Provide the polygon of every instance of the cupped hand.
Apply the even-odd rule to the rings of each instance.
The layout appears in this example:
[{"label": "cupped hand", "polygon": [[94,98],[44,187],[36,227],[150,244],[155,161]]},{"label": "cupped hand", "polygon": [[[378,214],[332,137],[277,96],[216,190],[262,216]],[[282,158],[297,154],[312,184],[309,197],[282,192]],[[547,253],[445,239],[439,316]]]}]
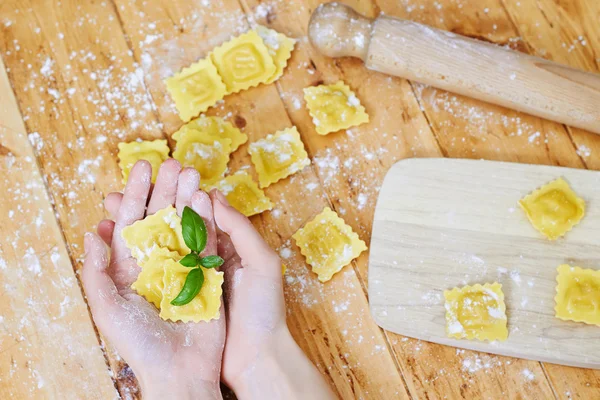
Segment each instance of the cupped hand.
[{"label": "cupped hand", "polygon": [[[99,329],[129,364],[139,380],[145,398],[184,398],[195,397],[220,398],[219,379],[225,336],[225,321],[223,309],[219,320],[196,323],[176,323],[162,320],[157,309],[129,287],[136,279],[140,269],[121,236],[123,228],[170,205],[175,205],[180,216],[185,206],[189,206],[203,218],[207,227],[209,239],[203,255],[217,255],[216,232],[211,201],[206,193],[198,190],[200,177],[194,169],[183,169],[176,160],[167,160],[160,167],[156,182],[153,188],[151,182],[152,169],[149,163],[140,160],[133,168],[123,194],[111,192],[104,204],[114,220],[103,220],[98,226],[98,234],[87,233],[84,241],[86,253],[82,274],[82,280],[94,320]],[[110,257],[104,242],[111,245]]]},{"label": "cupped hand", "polygon": [[213,190],[210,194],[213,204],[215,219],[217,225],[218,253],[225,261],[221,269],[225,274],[224,290],[227,309],[227,335],[223,366],[223,380],[235,389],[235,383],[243,373],[253,368],[260,355],[270,348],[282,333],[287,334],[285,307],[282,278],[282,264],[280,258],[265,242],[247,218],[232,207],[220,192]]}]

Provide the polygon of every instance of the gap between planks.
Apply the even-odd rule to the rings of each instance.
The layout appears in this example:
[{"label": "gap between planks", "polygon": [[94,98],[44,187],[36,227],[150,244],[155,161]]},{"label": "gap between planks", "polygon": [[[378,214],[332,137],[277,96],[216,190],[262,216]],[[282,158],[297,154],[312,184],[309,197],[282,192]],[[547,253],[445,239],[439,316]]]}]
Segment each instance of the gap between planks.
[{"label": "gap between planks", "polygon": [[[88,316],[90,319],[99,347],[101,351],[115,389],[118,393],[118,387],[114,372],[111,367],[108,355],[104,347],[103,341],[94,322],[88,302],[81,282],[75,269],[76,261],[69,245],[68,246],[61,222],[57,217],[58,212],[55,207],[56,202],[49,188],[39,161],[38,155],[32,143],[28,139],[28,143],[35,160],[35,168],[42,181],[45,194],[49,203],[49,207],[52,211],[52,217],[57,225],[58,229],[60,233],[57,239],[56,247],[62,246],[68,255],[71,263],[73,274],[83,298],[86,308]],[[11,87],[6,88],[10,91],[5,96],[15,109],[13,117],[21,127],[9,127],[1,123],[0,126],[6,128],[12,132],[19,133],[18,129],[21,129],[21,133],[28,135],[27,129],[24,121],[22,117],[22,112],[20,104],[17,100],[11,79],[6,69],[2,54],[0,54],[0,74]]]}]

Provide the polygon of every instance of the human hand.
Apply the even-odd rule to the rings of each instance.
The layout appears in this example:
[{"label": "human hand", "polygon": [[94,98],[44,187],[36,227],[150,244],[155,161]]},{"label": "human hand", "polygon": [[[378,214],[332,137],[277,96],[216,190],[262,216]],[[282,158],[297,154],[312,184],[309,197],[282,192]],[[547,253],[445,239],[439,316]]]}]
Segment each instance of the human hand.
[{"label": "human hand", "polygon": [[330,399],[334,397],[326,382],[295,342],[287,327],[283,289],[281,260],[265,242],[248,219],[232,207],[220,192],[214,190],[209,194],[213,203],[214,217],[217,227],[218,253],[225,261],[221,269],[225,275],[224,287],[227,321],[227,334],[223,362],[223,381],[234,390],[238,398]]},{"label": "human hand", "polygon": [[[167,160],[161,165],[153,190],[151,183],[152,170],[149,163],[140,160],[133,168],[123,194],[113,192],[106,197],[105,206],[115,220],[103,220],[98,226],[98,235],[87,233],[84,241],[86,253],[82,276],[82,280],[94,320],[100,331],[112,344],[131,367],[138,379],[145,398],[221,398],[219,384],[222,355],[225,337],[225,321],[223,309],[219,320],[197,323],[175,323],[161,319],[157,309],[129,287],[136,279],[140,269],[121,236],[123,228],[174,203],[180,216],[185,206],[189,206],[204,219],[208,232],[208,241],[203,255],[217,255],[217,242],[211,201],[206,193],[198,190],[200,177],[194,169],[182,169],[176,160]],[[111,246],[110,263],[105,245],[102,240]]]}]

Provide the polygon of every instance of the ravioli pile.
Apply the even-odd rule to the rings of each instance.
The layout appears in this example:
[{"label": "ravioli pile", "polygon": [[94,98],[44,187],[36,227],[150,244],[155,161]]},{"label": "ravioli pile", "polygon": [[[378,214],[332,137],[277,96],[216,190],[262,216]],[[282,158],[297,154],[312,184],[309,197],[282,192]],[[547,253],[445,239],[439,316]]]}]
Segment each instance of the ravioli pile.
[{"label": "ravioli pile", "polygon": [[[506,340],[508,336],[506,309],[502,287],[498,282],[453,288],[444,292],[446,315],[446,332],[448,337],[460,339],[497,340]],[[562,237],[581,221],[585,214],[585,201],[576,194],[564,179],[559,178],[534,191],[518,202],[534,228],[552,241]],[[557,269],[557,281],[555,301],[555,318],[600,326],[600,271],[562,264]]]},{"label": "ravioli pile", "polygon": [[182,236],[181,220],[174,207],[170,206],[123,229],[122,236],[141,269],[136,281],[130,286],[138,293],[160,310],[160,317],[165,320],[189,322],[209,321],[220,317],[220,310],[223,278],[223,273],[215,270],[202,268],[204,273],[204,282],[200,293],[189,303],[183,306],[174,306],[169,303],[181,292],[189,270],[178,262],[190,252]]},{"label": "ravioli pile", "polygon": [[[271,29],[260,26],[239,36],[213,49],[207,56],[164,81],[181,119],[186,123],[171,135],[176,145],[171,156],[185,167],[193,167],[200,173],[202,190],[218,189],[225,195],[230,204],[246,216],[252,216],[272,209],[274,205],[262,190],[302,170],[311,163],[297,128],[293,126],[270,134],[248,145],[248,152],[258,178],[258,184],[244,168],[226,177],[231,154],[248,142],[248,135],[222,118],[202,114],[227,96],[263,84],[271,84],[281,77],[293,50],[296,41]],[[132,288],[158,308],[162,318],[177,321],[205,321],[219,317],[222,274],[214,269],[204,269],[205,282],[198,296],[185,306],[173,306],[169,303],[179,293],[189,270],[179,264],[179,260],[189,252],[181,236],[181,221],[172,206],[123,229],[123,237],[142,270]],[[293,236],[320,281],[325,282],[368,248],[365,244],[335,212],[327,208]],[[369,122],[369,116],[349,86],[340,81],[333,84],[306,88],[304,92],[306,104],[318,134],[324,135]],[[119,163],[125,184],[132,166],[139,160],[148,160],[152,166],[152,182],[155,182],[159,167],[169,156],[170,149],[166,140],[138,141],[119,144]]]}]

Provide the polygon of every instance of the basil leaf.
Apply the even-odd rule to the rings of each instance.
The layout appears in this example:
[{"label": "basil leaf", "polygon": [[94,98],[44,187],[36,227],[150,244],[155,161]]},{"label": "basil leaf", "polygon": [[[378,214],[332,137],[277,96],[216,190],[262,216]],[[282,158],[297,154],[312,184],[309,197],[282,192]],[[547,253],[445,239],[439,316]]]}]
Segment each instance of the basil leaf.
[{"label": "basil leaf", "polygon": [[200,259],[199,261],[200,265],[201,265],[206,268],[215,268],[221,266],[224,262],[224,260],[220,257],[216,255],[210,255],[212,256],[207,256]]},{"label": "basil leaf", "polygon": [[204,250],[207,240],[207,230],[203,220],[198,214],[189,207],[186,206],[182,214],[182,235],[187,246],[192,250],[199,253]]},{"label": "basil leaf", "polygon": [[195,268],[189,272],[187,276],[184,284],[180,292],[175,299],[174,299],[169,303],[175,306],[182,306],[187,304],[193,300],[197,295],[199,293],[204,281],[204,274],[201,268]]},{"label": "basil leaf", "polygon": [[186,267],[196,267],[199,263],[199,258],[197,254],[195,253],[189,253],[191,254],[187,254],[184,258],[179,261],[180,264]]}]

